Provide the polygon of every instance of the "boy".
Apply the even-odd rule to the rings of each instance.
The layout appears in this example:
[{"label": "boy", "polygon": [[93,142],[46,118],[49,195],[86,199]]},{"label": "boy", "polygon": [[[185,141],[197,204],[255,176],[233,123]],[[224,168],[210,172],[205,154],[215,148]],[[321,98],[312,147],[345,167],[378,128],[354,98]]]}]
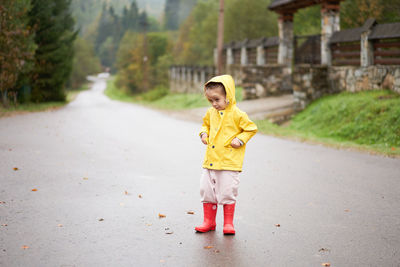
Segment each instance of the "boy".
[{"label": "boy", "polygon": [[235,230],[233,224],[233,219],[239,181],[238,173],[242,171],[242,166],[246,144],[249,140],[257,131],[257,126],[248,118],[247,114],[236,107],[235,91],[235,87],[233,79],[230,75],[221,75],[213,78],[206,83],[204,90],[206,97],[212,105],[203,119],[203,124],[200,134],[201,140],[207,147],[206,153],[203,165],[204,170],[201,178],[200,189],[201,201],[203,202],[204,218],[203,225],[195,227],[195,230],[202,233],[214,230],[216,225],[215,220],[217,209],[217,204],[223,205],[224,211],[224,221],[223,234],[235,234]]}]

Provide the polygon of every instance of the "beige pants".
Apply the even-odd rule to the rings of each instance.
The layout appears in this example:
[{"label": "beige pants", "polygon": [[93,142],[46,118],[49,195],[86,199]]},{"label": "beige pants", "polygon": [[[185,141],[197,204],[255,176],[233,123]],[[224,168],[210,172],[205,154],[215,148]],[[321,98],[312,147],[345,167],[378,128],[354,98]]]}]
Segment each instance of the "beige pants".
[{"label": "beige pants", "polygon": [[217,203],[222,205],[227,204],[232,204],[236,202],[236,198],[238,194],[238,187],[240,182],[239,177],[239,171],[217,170],[203,169],[203,171],[200,182],[200,189],[201,201],[208,203]]}]

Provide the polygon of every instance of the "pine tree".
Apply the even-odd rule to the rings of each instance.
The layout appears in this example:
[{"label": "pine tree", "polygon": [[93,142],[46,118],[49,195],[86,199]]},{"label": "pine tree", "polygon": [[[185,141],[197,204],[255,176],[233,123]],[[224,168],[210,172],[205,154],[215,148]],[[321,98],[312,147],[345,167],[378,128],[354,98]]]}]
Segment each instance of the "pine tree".
[{"label": "pine tree", "polygon": [[113,69],[117,48],[121,38],[123,34],[123,26],[120,19],[114,11],[112,6],[108,8],[106,5],[103,5],[102,13],[101,14],[99,24],[97,31],[97,36],[95,42],[95,49],[100,58],[102,65]]},{"label": "pine tree", "polygon": [[133,0],[131,4],[129,9],[126,7],[124,7],[123,11],[122,20],[123,30],[124,34],[127,30],[131,30],[133,31],[137,30],[138,26],[138,19],[139,13],[137,4],[135,0]]},{"label": "pine tree", "polygon": [[164,14],[164,28],[167,30],[177,30],[179,27],[179,20],[180,0],[166,0]]},{"label": "pine tree", "polygon": [[73,56],[73,43],[78,32],[74,32],[74,22],[70,12],[70,0],[32,0],[32,8],[29,13],[30,19],[30,25],[34,28],[35,34],[35,42],[38,46],[35,55],[35,64],[31,79],[32,91],[32,100],[36,102],[57,101],[65,101],[64,87],[71,73]]}]

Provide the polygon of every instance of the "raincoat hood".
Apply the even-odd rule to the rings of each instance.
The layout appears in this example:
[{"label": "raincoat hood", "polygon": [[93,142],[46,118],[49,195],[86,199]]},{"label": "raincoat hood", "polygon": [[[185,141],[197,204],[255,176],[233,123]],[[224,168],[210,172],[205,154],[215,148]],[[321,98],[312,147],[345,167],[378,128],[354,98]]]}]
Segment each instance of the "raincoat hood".
[{"label": "raincoat hood", "polygon": [[211,82],[215,82],[222,83],[224,86],[226,93],[226,99],[229,100],[229,104],[228,107],[234,106],[236,105],[235,90],[235,86],[234,81],[231,75],[219,75],[221,76],[216,76],[209,80],[205,85],[206,85]]}]

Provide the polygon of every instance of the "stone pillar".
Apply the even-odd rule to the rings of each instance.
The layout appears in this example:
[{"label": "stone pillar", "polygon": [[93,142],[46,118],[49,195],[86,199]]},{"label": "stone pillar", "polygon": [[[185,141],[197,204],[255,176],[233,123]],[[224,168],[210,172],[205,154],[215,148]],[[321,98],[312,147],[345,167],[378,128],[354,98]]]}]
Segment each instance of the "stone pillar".
[{"label": "stone pillar", "polygon": [[360,46],[361,44],[360,57],[360,62],[362,67],[367,67],[374,64],[373,61],[374,59],[373,44],[368,38],[371,32],[373,27],[376,23],[375,19],[368,19],[364,24],[362,28],[361,39]]},{"label": "stone pillar", "polygon": [[279,41],[278,60],[278,64],[281,64],[291,68],[292,64],[293,54],[293,13],[281,13],[279,19],[278,23],[279,33]]},{"label": "stone pillar", "polygon": [[321,64],[330,66],[332,62],[331,54],[331,50],[329,44],[330,39],[334,32],[340,31],[340,1],[333,1],[329,0],[329,1],[325,0],[321,5]]},{"label": "stone pillar", "polygon": [[226,58],[227,62],[226,63],[228,66],[234,64],[234,60],[233,51],[231,47],[227,47],[226,52],[227,50],[226,54],[227,52]]},{"label": "stone pillar", "polygon": [[203,86],[206,82],[206,73],[205,68],[202,68],[201,70],[200,77],[200,81],[202,85],[203,83]]},{"label": "stone pillar", "polygon": [[184,82],[186,81],[186,68],[187,67],[183,66],[181,68],[181,81]]},{"label": "stone pillar", "polygon": [[240,64],[243,66],[248,64],[247,51],[247,49],[245,45],[241,47],[241,60]]},{"label": "stone pillar", "polygon": [[218,62],[218,52],[217,48],[214,48],[213,54],[214,60],[214,66],[217,66]]},{"label": "stone pillar", "polygon": [[193,80],[195,84],[199,83],[199,77],[198,73],[199,75],[198,69],[196,66],[193,71]]},{"label": "stone pillar", "polygon": [[256,65],[265,65],[265,51],[263,46],[262,45],[258,45],[260,46],[257,46],[257,52]]}]

